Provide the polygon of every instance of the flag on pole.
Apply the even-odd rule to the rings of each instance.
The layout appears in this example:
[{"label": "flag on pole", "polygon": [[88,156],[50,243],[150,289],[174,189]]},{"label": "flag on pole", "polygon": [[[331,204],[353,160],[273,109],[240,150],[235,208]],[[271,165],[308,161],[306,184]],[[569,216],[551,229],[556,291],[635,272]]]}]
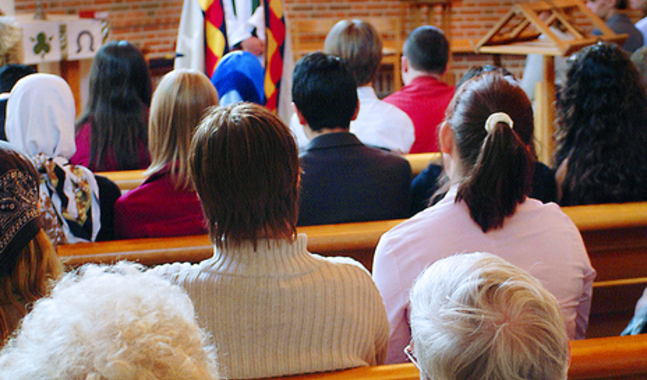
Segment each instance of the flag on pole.
[{"label": "flag on pole", "polygon": [[200,6],[204,14],[205,60],[205,72],[210,79],[215,70],[218,60],[228,52],[228,46],[226,26],[222,0],[199,0]]},{"label": "flag on pole", "polygon": [[286,27],[283,9],[282,0],[263,0],[265,12],[266,38],[265,71],[265,82],[266,107],[275,112],[277,111],[280,91],[280,83],[283,71],[283,63],[286,38]]}]

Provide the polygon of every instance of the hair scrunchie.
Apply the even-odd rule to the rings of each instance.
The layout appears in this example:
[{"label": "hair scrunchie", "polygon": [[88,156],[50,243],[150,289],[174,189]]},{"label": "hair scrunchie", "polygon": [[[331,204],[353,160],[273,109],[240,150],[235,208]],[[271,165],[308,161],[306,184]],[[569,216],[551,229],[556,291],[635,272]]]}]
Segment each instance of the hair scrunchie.
[{"label": "hair scrunchie", "polygon": [[501,112],[497,112],[490,115],[487,120],[485,124],[485,129],[489,134],[493,131],[497,123],[501,122],[507,124],[510,129],[513,129],[513,121],[507,113]]}]

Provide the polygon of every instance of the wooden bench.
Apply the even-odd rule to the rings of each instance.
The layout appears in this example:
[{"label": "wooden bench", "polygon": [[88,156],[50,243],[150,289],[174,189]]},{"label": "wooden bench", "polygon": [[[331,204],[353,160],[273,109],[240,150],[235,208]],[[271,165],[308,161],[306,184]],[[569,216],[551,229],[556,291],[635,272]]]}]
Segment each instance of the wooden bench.
[{"label": "wooden bench", "polygon": [[[129,170],[125,171],[103,172],[95,173],[108,178],[114,182],[123,191],[131,190],[139,186],[146,177],[144,174],[144,170]],[[441,153],[419,153],[417,154],[409,154],[404,156],[410,163],[412,169],[412,173],[414,176],[418,174],[432,162],[440,164],[442,160],[442,156]]]},{"label": "wooden bench", "polygon": [[586,337],[599,337],[619,334],[633,314],[636,302],[647,285],[647,202],[634,203],[565,207],[564,211],[577,225],[583,237],[591,262],[597,273],[594,289],[589,327]]},{"label": "wooden bench", "polygon": [[[571,361],[568,373],[568,379],[575,380],[607,380],[614,379],[618,380],[641,379],[647,378],[647,335],[590,339],[571,342]],[[363,367],[339,371],[284,377],[278,379],[291,380],[420,380],[420,375],[414,364],[407,364],[385,365],[369,367]]]},{"label": "wooden bench", "polygon": [[[617,335],[627,323],[633,313],[633,309],[647,283],[647,202],[620,204],[565,207],[564,211],[575,223],[582,235],[593,266],[599,272],[594,287],[590,325],[587,336],[593,337]],[[207,235],[169,238],[152,238],[58,246],[58,253],[72,268],[89,262],[111,263],[120,260],[138,261],[145,265],[154,265],[171,262],[198,262],[212,255],[213,249]],[[374,250],[381,235],[403,220],[384,221],[299,227],[298,232],[308,234],[308,250],[327,256],[351,256],[371,270]]]}]

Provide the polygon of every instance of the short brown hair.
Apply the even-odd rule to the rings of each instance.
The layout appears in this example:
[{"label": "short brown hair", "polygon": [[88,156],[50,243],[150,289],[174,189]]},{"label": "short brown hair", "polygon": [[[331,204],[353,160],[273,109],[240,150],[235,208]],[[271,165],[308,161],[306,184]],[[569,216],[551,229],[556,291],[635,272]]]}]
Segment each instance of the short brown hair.
[{"label": "short brown hair", "polygon": [[355,78],[358,86],[363,86],[368,84],[374,80],[376,74],[380,63],[382,59],[382,52],[383,44],[380,36],[375,28],[369,23],[359,20],[341,20],[331,29],[326,38],[324,46],[324,52],[334,55],[346,61],[347,66]]},{"label": "short brown hair", "polygon": [[255,245],[260,238],[276,238],[292,240],[296,237],[296,225],[298,205],[298,180],[299,176],[298,153],[294,138],[280,118],[262,106],[250,103],[238,103],[227,107],[217,107],[208,112],[196,130],[191,146],[190,166],[192,180],[201,200],[211,239],[219,247],[238,244],[243,241],[252,241]]}]

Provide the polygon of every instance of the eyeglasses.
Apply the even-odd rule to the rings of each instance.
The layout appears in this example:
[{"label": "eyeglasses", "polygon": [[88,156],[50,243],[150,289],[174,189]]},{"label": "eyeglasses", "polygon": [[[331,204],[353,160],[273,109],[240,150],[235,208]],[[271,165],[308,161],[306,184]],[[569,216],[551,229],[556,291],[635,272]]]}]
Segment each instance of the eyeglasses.
[{"label": "eyeglasses", "polygon": [[412,341],[404,348],[404,352],[408,358],[411,363],[413,363],[416,368],[417,368],[421,375],[421,379],[427,380],[430,379],[427,375],[421,368],[413,351],[413,341]]},{"label": "eyeglasses", "polygon": [[420,371],[421,371],[421,369],[419,365],[416,357],[413,351],[413,347],[412,346],[413,342],[411,342],[404,348],[404,352],[408,358],[410,362],[414,364],[415,367]]}]

